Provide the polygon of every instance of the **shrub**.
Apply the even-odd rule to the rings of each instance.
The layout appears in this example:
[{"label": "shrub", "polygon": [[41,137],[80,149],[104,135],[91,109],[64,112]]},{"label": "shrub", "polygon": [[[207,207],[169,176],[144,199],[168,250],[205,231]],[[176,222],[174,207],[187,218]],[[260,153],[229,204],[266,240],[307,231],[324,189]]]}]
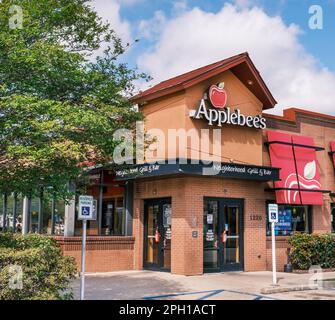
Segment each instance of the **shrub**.
[{"label": "shrub", "polygon": [[[0,300],[55,300],[72,299],[72,292],[70,288],[70,280],[74,278],[76,273],[76,266],[73,258],[63,256],[60,248],[53,239],[38,235],[27,235],[27,236],[7,234],[0,234]],[[22,288],[12,289],[10,284],[13,279],[13,265],[22,268]]]},{"label": "shrub", "polygon": [[290,258],[294,269],[307,270],[313,265],[320,265],[323,269],[335,268],[335,236],[331,234],[323,234],[319,235],[315,234],[304,234],[298,233],[289,238],[289,242],[292,247],[290,254]]}]

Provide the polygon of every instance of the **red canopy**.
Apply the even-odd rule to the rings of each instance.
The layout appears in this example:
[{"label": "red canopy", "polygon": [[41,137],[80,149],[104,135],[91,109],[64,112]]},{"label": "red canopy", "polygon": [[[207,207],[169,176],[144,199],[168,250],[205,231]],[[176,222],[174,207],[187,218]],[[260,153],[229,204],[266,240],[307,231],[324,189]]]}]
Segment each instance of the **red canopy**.
[{"label": "red canopy", "polygon": [[281,181],[275,182],[276,194],[277,203],[284,204],[322,205],[323,205],[323,197],[321,192],[312,192],[309,190],[321,190],[321,186],[317,159],[316,154],[315,146],[313,138],[286,134],[278,132],[268,131],[268,141],[270,144],[270,157],[272,166],[281,168],[280,177]]}]

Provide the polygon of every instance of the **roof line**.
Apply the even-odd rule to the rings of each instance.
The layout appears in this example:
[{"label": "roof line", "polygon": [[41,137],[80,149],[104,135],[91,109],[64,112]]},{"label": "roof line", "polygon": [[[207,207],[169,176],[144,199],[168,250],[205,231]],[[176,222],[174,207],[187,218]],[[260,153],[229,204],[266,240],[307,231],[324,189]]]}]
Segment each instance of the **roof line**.
[{"label": "roof line", "polygon": [[[196,74],[185,82],[186,83],[190,82],[198,77],[222,67],[222,65],[227,59],[224,59],[217,62],[212,63],[206,66],[203,66],[198,68],[176,76],[169,79],[163,81],[148,89],[142,92],[141,92],[130,99],[131,101],[135,101],[139,99],[144,98],[151,95],[157,94],[163,91],[170,91],[168,90],[172,88],[176,88],[181,87],[184,81],[182,79],[178,82],[162,88],[155,91],[151,93],[146,94],[146,91],[148,91],[153,90],[156,86],[163,85],[163,84],[183,76],[194,73],[206,67],[212,67],[211,69],[207,70],[204,71],[199,74]],[[244,52],[246,53],[239,54],[228,59],[231,59],[231,62],[235,62],[235,61],[247,56],[248,56],[248,53]],[[179,91],[179,89],[178,89],[174,91]]]},{"label": "roof line", "polygon": [[282,121],[294,122],[295,124],[297,121],[297,114],[307,115],[308,116],[315,117],[319,117],[321,118],[330,120],[335,122],[335,116],[333,116],[316,112],[311,111],[299,108],[292,107],[287,109],[283,110],[283,115],[277,115],[265,113],[263,113],[263,116],[277,120]]},{"label": "roof line", "polygon": [[220,72],[223,72],[227,70],[232,69],[243,63],[246,63],[251,73],[257,82],[264,95],[264,109],[273,108],[277,103],[277,102],[270,91],[254,64],[250,58],[249,54],[246,52],[196,69],[172,78],[164,81],[138,94],[129,100],[135,103],[140,103],[155,99],[184,90],[198,83],[216,75]]}]

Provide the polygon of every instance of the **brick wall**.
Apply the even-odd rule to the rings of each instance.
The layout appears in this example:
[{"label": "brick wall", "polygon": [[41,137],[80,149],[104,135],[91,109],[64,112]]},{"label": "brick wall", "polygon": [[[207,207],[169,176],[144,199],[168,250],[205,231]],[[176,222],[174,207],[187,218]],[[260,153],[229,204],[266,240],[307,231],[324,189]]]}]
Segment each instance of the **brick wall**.
[{"label": "brick wall", "polygon": [[[276,261],[277,271],[282,272],[284,271],[284,265],[288,263],[287,251],[289,247],[289,245],[286,237],[276,237]],[[267,254],[266,263],[266,270],[271,271],[272,269],[272,242],[271,237],[267,237],[266,244],[266,256]]]},{"label": "brick wall", "polygon": [[[270,199],[272,195],[264,192],[265,184],[254,181],[199,177],[176,177],[163,179],[136,182],[134,208],[135,212],[134,221],[134,235],[137,240],[135,246],[135,267],[140,270],[143,266],[143,218],[144,199],[150,199],[171,197],[172,203],[172,263],[171,272],[176,274],[195,275],[203,273],[203,209],[204,197],[210,197],[244,199],[244,271],[253,271],[266,270],[267,266],[266,233],[266,213],[265,209],[266,201]],[[251,215],[259,215],[263,219],[255,221],[250,218]],[[198,231],[198,238],[192,238],[192,231]]]},{"label": "brick wall", "polygon": [[[86,272],[108,272],[134,269],[134,245],[135,241],[134,237],[87,237],[86,252]],[[56,240],[61,247],[64,255],[74,257],[77,263],[78,271],[81,269],[81,237],[70,237],[66,238],[62,237],[55,237]]]},{"label": "brick wall", "polygon": [[[91,272],[97,272],[136,269],[143,269],[144,213],[144,203],[145,199],[171,198],[172,208],[171,272],[175,274],[196,275],[203,273],[203,203],[204,197],[244,199],[244,271],[252,271],[271,270],[272,266],[271,247],[271,240],[266,237],[266,200],[275,200],[275,194],[263,190],[272,185],[255,181],[234,180],[211,177],[199,177],[171,176],[169,177],[135,181],[133,221],[133,237],[88,237],[87,270]],[[273,130],[298,134],[314,137],[317,145],[327,149],[317,154],[320,171],[320,176],[323,188],[334,191],[335,179],[333,164],[328,153],[330,141],[335,141],[334,120],[327,120],[316,117],[297,114],[296,120],[285,120],[275,117],[268,117],[268,127]],[[330,205],[335,202],[335,198],[325,193],[323,207],[313,206],[312,231],[316,233],[330,232],[331,228]],[[57,238],[63,250],[66,255],[74,256],[80,265],[80,259],[81,245],[80,238]],[[277,237],[277,267],[280,272],[287,262],[288,239]],[[263,145],[263,165],[271,166],[267,148]],[[266,139],[264,130],[263,141],[254,141],[254,145],[262,145]],[[198,238],[191,237],[193,230],[198,232]],[[261,219],[251,219],[251,215],[258,215]]]},{"label": "brick wall", "polygon": [[[143,269],[143,233],[144,203],[145,199],[165,198],[170,197],[172,201],[172,243],[171,272],[175,274],[196,275],[203,273],[203,209],[204,197],[244,199],[244,271],[257,271],[272,270],[271,239],[266,236],[266,200],[275,200],[274,194],[263,191],[268,184],[255,181],[238,180],[209,177],[169,177],[171,178],[156,179],[136,182],[134,206],[134,235],[137,240],[135,246],[135,269]],[[330,215],[327,200],[324,207],[313,206],[313,233],[329,232],[330,224]],[[282,272],[287,261],[287,251],[288,245],[286,237],[277,237],[277,269]],[[198,238],[192,238],[192,231],[198,231]],[[261,220],[250,219],[252,215],[260,216]]]}]

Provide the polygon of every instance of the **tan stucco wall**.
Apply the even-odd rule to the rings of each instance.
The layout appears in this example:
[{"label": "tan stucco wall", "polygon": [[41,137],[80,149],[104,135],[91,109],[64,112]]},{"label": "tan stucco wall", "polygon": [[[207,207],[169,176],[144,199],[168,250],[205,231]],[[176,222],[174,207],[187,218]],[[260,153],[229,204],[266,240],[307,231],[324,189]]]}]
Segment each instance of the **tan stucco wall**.
[{"label": "tan stucco wall", "polygon": [[[162,148],[165,142],[165,159],[173,157],[211,160],[211,154],[219,155],[217,150],[213,150],[213,129],[220,129],[217,127],[210,127],[205,119],[197,120],[190,118],[189,112],[196,109],[205,92],[211,85],[224,82],[228,97],[228,105],[233,110],[238,107],[244,115],[256,116],[262,114],[262,104],[240,81],[232,72],[228,71],[221,75],[210,79],[189,88],[178,94],[152,102],[142,107],[141,110],[146,118],[145,125],[145,130],[150,130],[154,128],[159,128],[164,132],[166,139],[164,143],[157,137],[157,142]],[[226,125],[221,128],[221,162],[228,162],[231,160],[238,163],[245,163],[257,165],[262,165],[262,131],[257,129]],[[180,150],[177,143],[177,147],[167,139],[169,129],[174,129],[197,130],[193,133],[200,138],[200,129],[209,129],[210,142],[208,153],[199,153],[199,144],[195,149],[189,138],[185,150]],[[147,161],[157,160],[157,158],[148,158]],[[154,157],[158,155],[154,153]]]}]

